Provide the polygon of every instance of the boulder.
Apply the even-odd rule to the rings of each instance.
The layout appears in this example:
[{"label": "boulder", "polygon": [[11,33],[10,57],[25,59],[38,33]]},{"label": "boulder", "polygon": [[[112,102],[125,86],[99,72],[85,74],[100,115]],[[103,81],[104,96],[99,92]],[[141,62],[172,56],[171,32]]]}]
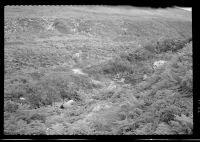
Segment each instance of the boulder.
[{"label": "boulder", "polygon": [[63,103],[60,107],[62,109],[70,107],[74,104],[74,100],[70,100],[68,101]]}]

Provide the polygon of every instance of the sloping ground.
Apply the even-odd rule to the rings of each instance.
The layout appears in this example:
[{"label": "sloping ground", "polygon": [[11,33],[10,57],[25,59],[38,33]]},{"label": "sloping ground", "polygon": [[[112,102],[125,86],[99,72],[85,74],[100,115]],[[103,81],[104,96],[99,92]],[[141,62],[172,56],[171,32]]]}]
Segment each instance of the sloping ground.
[{"label": "sloping ground", "polygon": [[[185,86],[184,83],[178,83],[181,77],[185,76],[191,68],[191,64],[187,64],[187,68],[181,74],[180,70],[186,62],[191,62],[191,43],[181,51],[171,59],[167,65],[161,70],[157,71],[150,76],[144,81],[131,88],[122,87],[122,85],[112,84],[105,86],[101,89],[94,92],[93,99],[86,103],[85,111],[86,113],[79,114],[76,118],[79,120],[73,121],[72,124],[68,124],[68,122],[63,122],[64,124],[60,124],[64,130],[64,134],[128,134],[137,135],[168,134],[166,135],[175,134],[192,134],[193,124],[192,120],[193,118],[193,112],[192,114],[193,106],[192,93],[190,89],[189,84]],[[176,76],[171,76],[175,70],[179,72]],[[181,62],[176,60],[178,58],[185,58]],[[66,117],[64,118],[60,116],[61,121],[66,121]],[[174,65],[178,63],[180,65],[175,69]],[[58,128],[52,128],[52,130],[57,131]],[[182,86],[180,91],[178,88]],[[168,73],[170,69],[171,74]],[[114,85],[116,87],[110,87]],[[185,80],[189,81],[188,79]]]},{"label": "sloping ground", "polygon": [[[192,134],[193,127],[192,76],[192,43],[186,44],[192,36],[191,19],[191,13],[186,12],[178,9],[148,9],[109,7],[35,7],[30,6],[28,7],[5,7],[4,29],[5,33],[4,73],[5,77],[4,84],[4,134],[17,134],[28,135],[41,134],[45,135],[100,134],[129,134],[133,135],[148,134]],[[155,70],[152,68],[154,61],[167,60],[167,65]],[[58,106],[62,105],[64,100],[73,100],[76,102],[69,107],[62,109]],[[170,39],[181,39],[174,42]],[[26,100],[19,100],[23,96]],[[148,76],[144,80],[144,75]]]},{"label": "sloping ground", "polygon": [[[28,66],[28,63],[33,64],[32,66],[42,67],[46,67],[47,63],[49,66],[59,63],[65,63],[66,61],[70,61],[71,57],[70,55],[75,53],[80,49],[84,54],[84,58],[85,64],[89,64],[87,60],[99,60],[97,61],[105,60],[110,57],[124,50],[128,51],[135,47],[139,45],[144,45],[149,41],[156,41],[161,39],[174,38],[187,38],[191,37],[191,22],[187,21],[169,21],[161,19],[136,20],[128,19],[109,20],[101,19],[98,23],[94,20],[87,20],[77,19],[83,21],[77,21],[75,25],[70,24],[71,20],[70,19],[54,20],[52,25],[53,29],[49,31],[50,30],[45,29],[48,27],[44,20],[37,18],[24,18],[20,19],[19,18],[15,19],[9,19],[8,22],[5,18],[5,46],[6,54],[10,54],[9,56],[14,56],[16,62],[22,62],[17,60],[23,56],[27,55],[28,59],[29,60],[25,66],[19,68],[21,69]],[[13,61],[7,64],[5,69],[7,73],[7,66],[14,68]],[[34,61],[31,57],[35,56]],[[42,64],[43,60],[46,63]]]}]

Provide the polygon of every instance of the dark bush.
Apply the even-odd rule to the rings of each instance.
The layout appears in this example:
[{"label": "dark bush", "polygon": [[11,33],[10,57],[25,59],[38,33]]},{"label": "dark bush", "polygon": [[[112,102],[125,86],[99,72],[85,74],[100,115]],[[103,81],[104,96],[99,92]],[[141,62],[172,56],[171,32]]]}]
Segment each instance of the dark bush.
[{"label": "dark bush", "polygon": [[161,113],[160,120],[167,123],[172,120],[174,120],[174,116],[175,117],[173,112],[169,110],[165,110],[167,111],[164,111]]},{"label": "dark bush", "polygon": [[36,94],[38,93],[34,94],[30,94],[28,97],[28,99],[33,108],[39,108],[41,106],[41,102],[42,98],[41,98],[40,94]]},{"label": "dark bush", "polygon": [[60,88],[60,95],[64,102],[65,99],[71,100],[72,99],[76,101],[80,101],[81,99],[81,98],[77,91],[78,91],[78,87],[73,83],[69,83],[66,87],[67,88]]},{"label": "dark bush", "polygon": [[34,114],[28,119],[33,120],[41,120],[42,123],[45,123],[46,119],[45,115],[40,114],[36,113]]},{"label": "dark bush", "polygon": [[151,52],[158,53],[168,52],[169,51],[176,52],[184,47],[186,43],[190,42],[191,40],[192,42],[192,38],[187,38],[189,39],[165,39],[158,41],[153,41],[144,46],[144,48]]},{"label": "dark bush", "polygon": [[124,59],[132,63],[143,61],[150,59],[152,59],[154,57],[153,53],[148,50],[144,49],[146,48],[140,47],[136,47],[138,48],[132,49],[134,50],[128,53],[126,51],[125,53],[121,53],[120,57],[123,59]]},{"label": "dark bush", "polygon": [[127,61],[120,59],[121,58],[117,58],[112,61],[109,61],[107,64],[102,67],[103,73],[106,74],[114,74],[127,71],[128,72],[132,72],[133,68],[133,64],[132,66],[131,63]]},{"label": "dark bush", "polygon": [[6,101],[5,103],[4,101],[4,111],[7,112],[11,112],[9,113],[16,112],[17,108],[18,110],[18,105],[14,102],[10,101]]},{"label": "dark bush", "polygon": [[153,53],[157,52],[156,51],[155,49],[156,45],[152,43],[148,43],[148,44],[144,46],[145,49]]}]

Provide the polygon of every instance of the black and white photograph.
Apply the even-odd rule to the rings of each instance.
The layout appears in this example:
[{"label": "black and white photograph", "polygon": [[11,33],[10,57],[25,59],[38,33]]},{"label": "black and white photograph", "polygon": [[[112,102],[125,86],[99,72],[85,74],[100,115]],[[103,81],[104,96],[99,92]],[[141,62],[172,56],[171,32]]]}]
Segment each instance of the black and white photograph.
[{"label": "black and white photograph", "polygon": [[127,5],[51,5],[8,5],[4,7],[4,110],[3,135],[61,135],[65,136],[74,135],[193,135],[193,72],[192,7],[180,7],[176,6],[161,8],[142,7]]}]

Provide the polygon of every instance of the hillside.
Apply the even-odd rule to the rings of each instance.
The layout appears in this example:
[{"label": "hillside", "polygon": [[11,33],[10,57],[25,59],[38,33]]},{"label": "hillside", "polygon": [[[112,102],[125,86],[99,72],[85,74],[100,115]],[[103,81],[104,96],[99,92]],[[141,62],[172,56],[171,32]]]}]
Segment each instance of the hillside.
[{"label": "hillside", "polygon": [[[18,134],[23,135],[67,135],[124,134],[132,135],[165,134],[192,134],[193,126],[193,110],[192,65],[192,23],[191,12],[175,8],[157,9],[130,7],[93,6],[8,6],[4,8],[5,13],[4,28],[4,133],[14,135]],[[167,62],[163,66],[156,68],[154,63],[161,60]],[[71,100],[72,104],[68,103],[62,110],[60,106]]]}]

